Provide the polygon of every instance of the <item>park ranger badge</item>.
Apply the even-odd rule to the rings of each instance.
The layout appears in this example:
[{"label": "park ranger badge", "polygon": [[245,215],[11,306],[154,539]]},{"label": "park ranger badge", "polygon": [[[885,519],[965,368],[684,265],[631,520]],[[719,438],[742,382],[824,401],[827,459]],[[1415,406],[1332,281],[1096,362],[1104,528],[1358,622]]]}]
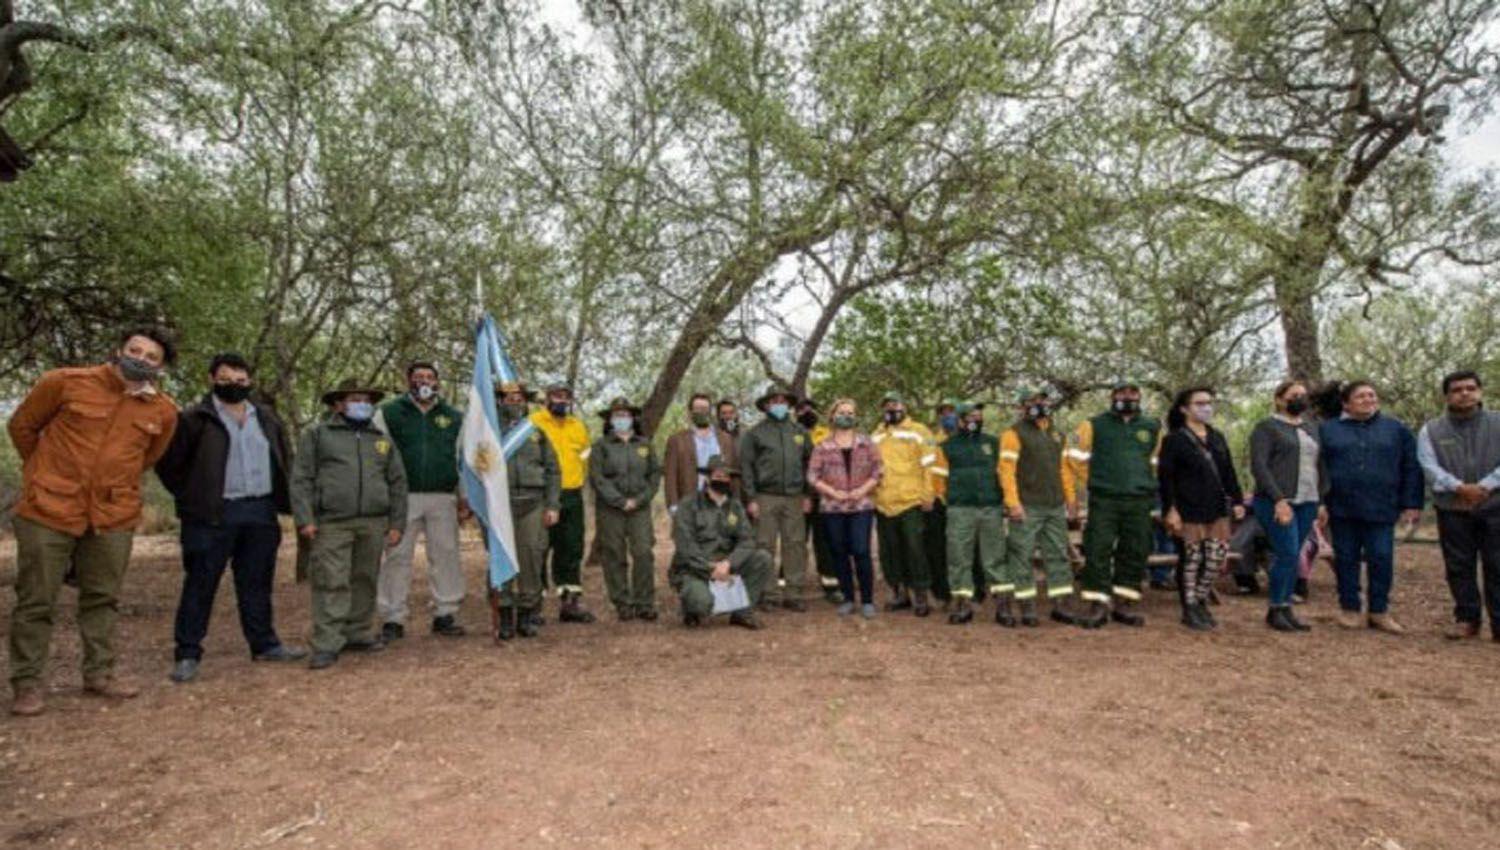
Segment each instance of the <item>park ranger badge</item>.
[{"label": "park ranger badge", "polygon": [[439,428],[444,429],[448,428],[452,423],[452,419],[445,415],[440,414],[439,416],[435,417],[435,423]]},{"label": "park ranger badge", "polygon": [[649,448],[646,446],[638,447],[637,452],[638,456],[642,458],[647,458],[649,454]]},{"label": "park ranger badge", "polygon": [[800,434],[795,434],[794,437],[794,443],[798,445],[802,444],[804,440],[803,436]]},{"label": "park ranger badge", "polygon": [[1149,431],[1144,429],[1136,430],[1136,437],[1139,442],[1144,444],[1150,442],[1151,436]]},{"label": "park ranger badge", "polygon": [[737,514],[731,513],[726,516],[726,524],[731,528],[736,526],[738,522],[738,518]]},{"label": "park ranger badge", "polygon": [[388,440],[380,439],[375,442],[374,447],[377,454],[383,456],[387,455],[390,452],[391,444]]}]

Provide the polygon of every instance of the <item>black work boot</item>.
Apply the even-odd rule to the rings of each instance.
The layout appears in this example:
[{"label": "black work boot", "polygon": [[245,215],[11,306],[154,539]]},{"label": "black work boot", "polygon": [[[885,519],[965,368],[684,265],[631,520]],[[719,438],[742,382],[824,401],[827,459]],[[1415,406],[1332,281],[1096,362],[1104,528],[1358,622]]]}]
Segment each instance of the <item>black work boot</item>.
[{"label": "black work boot", "polygon": [[887,603],[885,607],[888,612],[892,612],[910,609],[913,605],[911,597],[906,588],[897,586],[892,589],[893,594],[892,601]]},{"label": "black work boot", "polygon": [[1019,599],[1020,617],[1021,624],[1026,627],[1036,627],[1040,624],[1037,614],[1037,604],[1035,598]]},{"label": "black work boot", "polygon": [[1266,618],[1267,625],[1274,630],[1282,632],[1294,632],[1298,631],[1288,618],[1291,606],[1271,606],[1268,610]]},{"label": "black work boot", "polygon": [[913,592],[912,605],[912,609],[914,616],[921,617],[927,617],[930,613],[927,590],[917,590]]},{"label": "black work boot", "polygon": [[390,642],[404,638],[404,625],[394,622],[387,622],[382,625],[381,632],[381,638],[387,642]]},{"label": "black work boot", "polygon": [[1210,629],[1217,628],[1218,624],[1216,618],[1214,617],[1210,608],[1211,602],[1198,601],[1197,605],[1199,617],[1207,624]]},{"label": "black work boot", "polygon": [[690,612],[683,612],[682,616],[682,620],[684,627],[691,628],[700,628],[703,624],[703,620],[699,614]]},{"label": "black work boot", "polygon": [[998,625],[1008,628],[1016,627],[1017,621],[1012,608],[1012,597],[1008,594],[996,596],[995,621]]},{"label": "black work boot", "polygon": [[448,637],[460,637],[466,634],[465,628],[457,623],[453,615],[444,615],[433,618],[431,629],[433,634]]},{"label": "black work boot", "polygon": [[518,610],[516,629],[516,633],[519,637],[526,638],[531,638],[535,637],[539,634],[539,630],[529,617],[531,610],[523,608]]},{"label": "black work boot", "polygon": [[1075,625],[1085,629],[1097,629],[1106,625],[1110,618],[1110,609],[1107,604],[1099,601],[1090,601],[1082,613],[1073,618]]},{"label": "black work boot", "polygon": [[947,618],[948,624],[958,625],[969,624],[973,619],[973,609],[969,600],[963,597],[959,597],[953,602],[954,608]]},{"label": "black work boot", "polygon": [[507,641],[516,637],[517,629],[517,610],[513,607],[499,607],[498,612],[495,639],[499,641]]},{"label": "black work boot", "polygon": [[750,608],[735,612],[730,615],[729,622],[733,625],[752,630],[758,630],[764,628],[754,612],[753,608]]},{"label": "black work boot", "polygon": [[595,616],[583,607],[581,600],[581,595],[576,592],[569,592],[564,594],[558,617],[559,622],[570,623],[580,623],[585,624],[595,622]]},{"label": "black work boot", "polygon": [[1110,614],[1111,618],[1116,622],[1126,626],[1140,627],[1145,625],[1145,617],[1138,611],[1139,605],[1136,601],[1122,600],[1116,603]]},{"label": "black work boot", "polygon": [[1068,625],[1078,625],[1078,615],[1074,605],[1070,600],[1074,597],[1069,596],[1058,598],[1052,598],[1049,616],[1055,622]]},{"label": "black work boot", "polygon": [[1190,630],[1199,631],[1211,630],[1212,626],[1203,616],[1204,611],[1196,601],[1189,604],[1185,603],[1182,607],[1181,623]]}]

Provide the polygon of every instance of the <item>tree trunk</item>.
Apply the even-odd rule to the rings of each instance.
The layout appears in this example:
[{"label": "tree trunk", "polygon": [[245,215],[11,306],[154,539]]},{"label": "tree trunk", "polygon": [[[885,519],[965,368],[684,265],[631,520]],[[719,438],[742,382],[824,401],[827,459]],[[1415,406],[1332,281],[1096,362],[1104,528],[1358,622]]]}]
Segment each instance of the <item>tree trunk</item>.
[{"label": "tree trunk", "polygon": [[1321,270],[1320,266],[1313,269],[1298,269],[1277,281],[1276,292],[1285,344],[1289,374],[1295,379],[1314,382],[1323,380],[1319,333],[1315,305],[1316,279]]}]

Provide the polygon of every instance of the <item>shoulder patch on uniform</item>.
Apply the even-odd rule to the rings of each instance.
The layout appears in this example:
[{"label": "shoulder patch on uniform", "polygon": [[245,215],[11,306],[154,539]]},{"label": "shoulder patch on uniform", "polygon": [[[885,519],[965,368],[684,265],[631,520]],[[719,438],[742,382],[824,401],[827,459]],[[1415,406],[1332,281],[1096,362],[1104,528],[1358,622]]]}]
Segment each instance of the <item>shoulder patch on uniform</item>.
[{"label": "shoulder patch on uniform", "polygon": [[375,441],[374,446],[376,453],[383,456],[389,453],[392,444],[387,439],[379,439]]},{"label": "shoulder patch on uniform", "polygon": [[804,443],[804,438],[802,434],[795,434],[793,439],[795,444],[800,445]]},{"label": "shoulder patch on uniform", "polygon": [[448,416],[440,414],[434,420],[435,424],[440,428],[446,429],[451,425],[453,420]]},{"label": "shoulder patch on uniform", "polygon": [[738,525],[738,514],[731,512],[726,516],[726,524],[731,527]]},{"label": "shoulder patch on uniform", "polygon": [[1136,439],[1142,443],[1147,443],[1151,441],[1152,436],[1150,430],[1146,429],[1140,429],[1135,432]]},{"label": "shoulder patch on uniform", "polygon": [[649,447],[645,446],[641,446],[637,448],[637,453],[639,457],[644,458],[648,457],[650,452]]}]

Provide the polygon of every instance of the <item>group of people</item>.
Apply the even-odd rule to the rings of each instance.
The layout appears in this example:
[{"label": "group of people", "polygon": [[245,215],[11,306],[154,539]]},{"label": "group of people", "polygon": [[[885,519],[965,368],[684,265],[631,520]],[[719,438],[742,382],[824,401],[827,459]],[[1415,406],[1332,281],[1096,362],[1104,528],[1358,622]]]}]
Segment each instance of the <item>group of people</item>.
[{"label": "group of people", "polygon": [[[686,427],[667,438],[660,462],[639,408],[621,397],[599,411],[603,435],[592,438],[568,386],[548,386],[540,396],[517,381],[495,387],[515,544],[516,576],[488,593],[492,636],[499,641],[535,636],[543,622],[544,590],[554,588],[561,622],[594,622],[583,598],[586,485],[593,493],[597,545],[609,601],[620,621],[659,619],[651,505],[664,487],[673,547],[668,576],[684,626],[703,627],[718,612],[742,628],[761,629],[758,609],[807,610],[809,543],[823,593],[842,616],[876,617],[874,554],[892,596],[884,609],[926,617],[940,601],[952,625],[970,624],[987,596],[1001,627],[1037,627],[1043,597],[1052,620],[1085,628],[1144,625],[1140,594],[1156,522],[1178,543],[1177,587],[1186,628],[1214,629],[1210,605],[1236,523],[1257,523],[1270,547],[1268,626],[1282,632],[1308,631],[1292,606],[1301,547],[1315,525],[1327,524],[1333,546],[1341,625],[1402,633],[1389,611],[1396,522],[1414,522],[1431,489],[1455,610],[1451,638],[1478,637],[1484,610],[1500,642],[1500,417],[1483,409],[1481,377],[1465,370],[1442,379],[1447,411],[1414,434],[1381,411],[1376,388],[1363,380],[1341,385],[1339,411],[1315,417],[1305,382],[1286,381],[1275,389],[1273,414],[1255,426],[1249,443],[1252,496],[1243,494],[1225,435],[1214,424],[1216,393],[1204,386],[1178,392],[1163,424],[1143,411],[1140,383],[1123,379],[1111,386],[1109,407],[1063,436],[1047,389],[1022,389],[998,434],[987,428],[985,404],[951,399],[938,408],[935,432],[914,418],[900,392],[885,393],[875,428],[864,431],[855,401],[841,397],[826,408],[781,387],[757,399],[761,421],[742,429],[736,404],[700,393],[689,399]],[[378,389],[347,380],[322,397],[326,413],[302,432],[295,448],[275,411],[255,399],[252,365],[230,352],[209,361],[205,396],[181,410],[157,386],[176,354],[170,337],[155,328],[126,331],[109,362],[43,374],[9,421],[9,433],[23,461],[23,489],[13,513],[19,563],[9,645],[13,714],[40,714],[57,595],[64,582],[76,584],[85,691],[120,700],[139,690],[113,673],[112,635],[121,587],[142,505],[142,476],[153,467],[177,503],[184,575],[174,629],[173,682],[196,679],[215,595],[225,569],[232,569],[241,626],[253,660],[330,667],[346,652],[377,652],[406,635],[415,544],[425,541],[434,636],[464,636],[458,614],[467,589],[459,560],[459,527],[470,514],[459,484],[463,414],[442,398],[440,370],[430,361],[409,364],[406,391],[388,401]],[[307,551],[314,626],[309,650],[284,644],[274,628],[271,591],[285,513]],[[739,577],[747,603],[725,610],[717,585]],[[1068,525],[1083,521],[1083,567],[1075,581]]]}]

